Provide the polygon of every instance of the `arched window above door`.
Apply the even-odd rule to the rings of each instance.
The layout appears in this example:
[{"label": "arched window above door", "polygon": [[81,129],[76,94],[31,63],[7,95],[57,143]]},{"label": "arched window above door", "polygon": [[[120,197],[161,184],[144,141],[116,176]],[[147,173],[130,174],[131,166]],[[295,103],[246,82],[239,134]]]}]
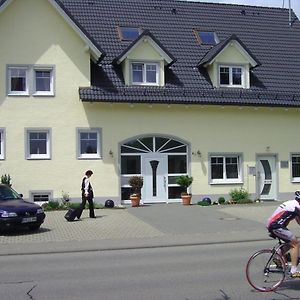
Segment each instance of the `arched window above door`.
[{"label": "arched window above door", "polygon": [[170,138],[154,136],[150,136],[152,137],[147,137],[139,138],[129,141],[125,143],[121,146],[121,153],[147,153],[151,152],[166,153],[187,153],[187,145],[177,140]]}]

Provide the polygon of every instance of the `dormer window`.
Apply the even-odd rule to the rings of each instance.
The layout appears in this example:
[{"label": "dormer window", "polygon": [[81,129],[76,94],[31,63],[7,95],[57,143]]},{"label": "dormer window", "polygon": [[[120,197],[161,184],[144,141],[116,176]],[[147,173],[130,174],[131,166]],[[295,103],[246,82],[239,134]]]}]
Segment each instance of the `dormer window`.
[{"label": "dormer window", "polygon": [[141,29],[140,28],[130,27],[119,27],[117,28],[119,36],[122,41],[132,41],[137,39],[141,33]]},{"label": "dormer window", "polygon": [[159,83],[159,64],[157,63],[151,63],[135,62],[131,64],[132,85],[158,85]]},{"label": "dormer window", "polygon": [[219,84],[220,86],[229,87],[243,87],[244,85],[244,68],[241,66],[219,66]]}]

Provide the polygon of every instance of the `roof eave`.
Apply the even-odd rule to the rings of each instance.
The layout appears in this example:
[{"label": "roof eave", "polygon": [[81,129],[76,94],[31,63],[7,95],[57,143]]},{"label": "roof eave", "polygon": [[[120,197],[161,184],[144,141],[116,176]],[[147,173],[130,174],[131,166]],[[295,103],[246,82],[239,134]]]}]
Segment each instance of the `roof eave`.
[{"label": "roof eave", "polygon": [[0,14],[6,9],[13,0],[6,0],[5,2],[4,0],[0,7]]}]

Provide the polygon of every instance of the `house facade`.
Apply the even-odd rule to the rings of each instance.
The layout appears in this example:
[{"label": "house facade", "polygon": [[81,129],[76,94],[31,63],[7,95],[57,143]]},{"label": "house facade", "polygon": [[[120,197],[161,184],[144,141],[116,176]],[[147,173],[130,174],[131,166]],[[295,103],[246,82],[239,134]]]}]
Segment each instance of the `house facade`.
[{"label": "house facade", "polygon": [[118,203],[128,203],[130,190],[127,179],[133,175],[141,175],[145,179],[141,197],[144,203],[164,203],[180,201],[180,187],[175,183],[178,176],[189,173],[194,179],[190,191],[195,202],[207,195],[216,201],[221,196],[229,199],[228,193],[235,188],[245,188],[253,199],[270,200],[284,200],[293,198],[294,191],[300,188],[300,144],[299,139],[300,113],[300,22],[293,13],[293,22],[289,25],[289,13],[286,9],[188,2],[175,0],[78,1],[72,0],[1,0],[0,5],[0,158],[0,174],[10,174],[14,188],[31,201],[40,202],[60,198],[67,192],[74,201],[80,200],[80,182],[85,171],[91,169],[94,173],[92,178],[96,203],[111,199]]}]

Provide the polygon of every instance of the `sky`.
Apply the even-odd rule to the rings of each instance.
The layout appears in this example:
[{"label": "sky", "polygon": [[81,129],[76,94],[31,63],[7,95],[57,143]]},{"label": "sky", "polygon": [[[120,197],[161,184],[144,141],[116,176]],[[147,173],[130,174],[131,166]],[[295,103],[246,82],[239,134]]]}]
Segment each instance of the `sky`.
[{"label": "sky", "polygon": [[[289,0],[192,0],[195,1],[204,2],[225,3],[233,4],[250,5],[258,6],[277,7],[281,7],[288,8],[289,4]],[[300,19],[300,0],[290,0],[291,4],[291,7],[299,19]]]}]

